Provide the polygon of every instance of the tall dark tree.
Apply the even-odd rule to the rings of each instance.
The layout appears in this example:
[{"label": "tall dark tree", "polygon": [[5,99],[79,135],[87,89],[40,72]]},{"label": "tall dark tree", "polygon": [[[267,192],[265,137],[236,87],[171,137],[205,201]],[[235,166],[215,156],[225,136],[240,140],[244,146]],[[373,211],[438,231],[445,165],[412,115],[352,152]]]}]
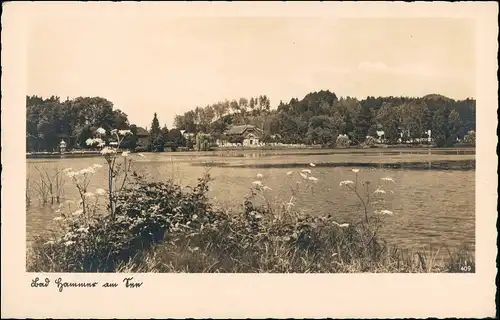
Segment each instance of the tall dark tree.
[{"label": "tall dark tree", "polygon": [[170,131],[168,129],[165,123],[161,130],[162,138],[163,136],[164,141],[167,141],[168,132]]},{"label": "tall dark tree", "polygon": [[150,132],[150,139],[151,151],[156,152],[163,152],[164,150],[164,146],[165,142],[164,140],[156,113],[154,113],[154,117],[151,124]]},{"label": "tall dark tree", "polygon": [[372,111],[367,105],[362,106],[360,112],[356,116],[354,120],[354,129],[351,138],[355,144],[359,144],[364,142],[369,133],[370,128],[372,128],[375,123]]}]

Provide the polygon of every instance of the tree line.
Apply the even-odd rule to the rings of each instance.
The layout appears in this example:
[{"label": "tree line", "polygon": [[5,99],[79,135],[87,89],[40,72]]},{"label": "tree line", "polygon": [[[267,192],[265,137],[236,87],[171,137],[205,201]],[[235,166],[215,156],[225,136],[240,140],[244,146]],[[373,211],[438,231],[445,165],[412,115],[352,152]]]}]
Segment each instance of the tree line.
[{"label": "tree line", "polygon": [[456,143],[457,138],[475,142],[475,136],[467,135],[471,131],[475,131],[475,99],[456,100],[435,94],[419,97],[376,97],[370,96],[362,100],[350,97],[339,97],[333,92],[323,90],[307,94],[303,99],[293,98],[288,102],[280,101],[276,108],[271,108],[271,100],[265,95],[221,101],[202,107],[197,107],[180,115],[176,115],[174,121],[174,129],[169,130],[165,124],[162,128],[155,112],[149,132],[148,142],[144,145],[139,143],[137,135],[139,128],[135,125],[129,123],[128,116],[119,109],[115,109],[111,101],[100,97],[79,97],[62,101],[59,97],[53,96],[45,99],[37,96],[26,96],[26,139],[27,151],[55,151],[63,138],[69,148],[88,148],[86,140],[95,136],[96,128],[130,130],[135,133],[123,141],[122,147],[130,149],[138,148],[143,151],[163,151],[165,147],[174,149],[179,146],[191,146],[192,141],[186,141],[180,130],[195,134],[209,134],[212,139],[224,138],[223,133],[233,125],[251,124],[264,131],[263,142],[319,144],[332,147],[339,135],[346,134],[353,145],[366,143],[367,136],[376,137],[383,131],[386,142],[390,144],[427,138],[427,131],[431,129],[431,135],[436,145],[441,147],[452,146]]},{"label": "tree line", "polygon": [[113,104],[109,100],[98,97],[80,97],[63,101],[58,96],[52,96],[46,99],[36,96],[26,96],[26,143],[27,151],[52,151],[57,149],[61,140],[64,139],[69,148],[86,148],[86,140],[95,136],[97,128],[101,127],[107,130],[116,129],[122,130],[129,129],[133,131],[133,126],[129,125],[128,117],[125,113],[118,109],[113,109]]},{"label": "tree line", "polygon": [[119,109],[114,109],[113,102],[101,97],[79,97],[62,101],[60,97],[54,96],[47,98],[36,96],[26,96],[26,148],[28,152],[43,151],[57,151],[61,140],[65,141],[68,149],[88,149],[93,147],[87,145],[87,140],[96,136],[97,129],[102,128],[108,131],[108,136],[104,138],[107,143],[114,141],[114,137],[109,133],[112,129],[129,130],[134,134],[126,136],[120,146],[125,149],[136,149],[144,151],[163,151],[164,146],[176,147],[185,144],[184,138],[178,129],[168,130],[166,126],[160,128],[156,113],[152,122],[147,143],[143,144],[139,142],[138,135],[140,129],[137,125],[129,123],[128,116]]},{"label": "tree line", "polygon": [[428,137],[427,132],[431,129],[431,137],[437,146],[443,147],[455,145],[458,139],[463,139],[469,131],[475,131],[475,100],[468,98],[464,100],[454,100],[434,93],[423,97],[376,97],[370,96],[362,100],[349,97],[339,97],[333,92],[322,90],[322,91],[309,93],[301,100],[293,98],[287,103],[281,101],[276,109],[271,109],[269,99],[264,95],[248,99],[244,98],[221,101],[203,108],[198,107],[181,115],[175,115],[175,127],[194,133],[199,132],[210,134],[216,138],[223,137],[223,132],[232,125],[253,124],[264,131],[263,142],[271,142],[317,144],[332,146],[339,135],[344,134],[348,136],[351,144],[356,145],[365,143],[368,137],[377,137],[382,131],[384,140],[390,144],[424,139]]}]

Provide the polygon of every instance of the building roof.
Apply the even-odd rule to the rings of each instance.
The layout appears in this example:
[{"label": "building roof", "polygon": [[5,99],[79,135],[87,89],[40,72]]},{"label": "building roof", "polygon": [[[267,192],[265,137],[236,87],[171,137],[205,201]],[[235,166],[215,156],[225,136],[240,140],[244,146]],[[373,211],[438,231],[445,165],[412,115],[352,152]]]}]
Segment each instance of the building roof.
[{"label": "building roof", "polygon": [[137,127],[137,131],[136,135],[139,136],[149,136],[149,132],[145,129],[141,127]]},{"label": "building roof", "polygon": [[252,129],[260,133],[262,131],[259,129],[252,125],[239,125],[237,126],[233,126],[228,130],[227,130],[225,134],[228,135],[239,135],[243,134],[246,130],[251,129]]}]

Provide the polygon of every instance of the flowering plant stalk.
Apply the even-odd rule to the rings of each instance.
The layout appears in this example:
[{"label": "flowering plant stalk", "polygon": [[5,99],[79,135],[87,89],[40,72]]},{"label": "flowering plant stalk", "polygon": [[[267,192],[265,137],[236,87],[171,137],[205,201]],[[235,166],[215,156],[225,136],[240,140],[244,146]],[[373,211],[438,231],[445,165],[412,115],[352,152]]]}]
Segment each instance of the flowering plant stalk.
[{"label": "flowering plant stalk", "polygon": [[[79,193],[82,210],[84,216],[90,215],[89,206],[90,198],[95,194],[88,192],[88,186],[91,180],[91,176],[95,173],[97,169],[102,167],[102,165],[98,164],[91,165],[93,166],[76,171],[71,168],[67,168],[63,170],[67,176],[71,178],[75,185]],[[96,204],[94,204],[94,209],[92,213],[95,211]]]},{"label": "flowering plant stalk", "polygon": [[[371,183],[369,180],[361,181],[361,185],[365,186],[365,191],[366,197],[364,200],[358,189],[359,187],[358,177],[359,173],[359,169],[351,169],[355,174],[355,183],[351,180],[345,180],[340,182],[340,186],[346,187],[353,192],[360,201],[362,207],[363,205],[365,222],[368,223],[369,221],[369,212],[373,211],[374,214],[385,215],[390,215],[394,214],[391,211],[383,209],[381,210],[377,210],[373,207],[376,203],[380,203],[384,200],[379,200],[375,202],[373,200],[375,196],[379,196],[383,197],[386,193],[386,191],[382,189],[382,185],[380,183],[377,187],[372,193],[370,189]],[[390,182],[394,183],[393,179],[389,177],[381,178],[381,180],[385,182]],[[394,193],[393,190],[389,192]],[[374,197],[369,196],[372,194]]]},{"label": "flowering plant stalk", "polygon": [[[365,233],[366,249],[372,247],[374,253],[377,245],[375,242],[376,237],[379,230],[383,224],[382,216],[388,215],[392,216],[393,212],[386,209],[377,209],[377,204],[386,202],[384,198],[387,193],[386,191],[382,189],[382,185],[380,182],[373,192],[369,189],[372,184],[370,180],[361,181],[361,185],[365,186],[366,198],[362,197],[358,187],[359,181],[358,177],[359,173],[359,169],[351,169],[355,174],[355,182],[349,180],[341,181],[340,186],[346,187],[354,193],[359,200],[364,210],[364,221],[361,222],[362,229]],[[393,179],[389,177],[379,179],[383,182],[390,183],[394,183]],[[394,193],[391,189],[390,193]]]},{"label": "flowering plant stalk", "polygon": [[[130,151],[123,151],[121,155],[124,159],[123,166],[123,178],[119,188],[115,190],[118,180],[121,165],[116,163],[118,154],[120,151],[120,145],[125,137],[133,133],[129,130],[121,130],[113,129],[110,133],[116,137],[117,143],[116,148],[105,146],[101,151],[101,153],[104,157],[108,166],[108,205],[109,213],[113,219],[115,216],[115,210],[114,195],[117,191],[122,190],[128,177],[128,173],[131,167],[132,160],[128,158]],[[98,135],[103,136],[106,134],[106,130],[100,128],[96,130]]]}]

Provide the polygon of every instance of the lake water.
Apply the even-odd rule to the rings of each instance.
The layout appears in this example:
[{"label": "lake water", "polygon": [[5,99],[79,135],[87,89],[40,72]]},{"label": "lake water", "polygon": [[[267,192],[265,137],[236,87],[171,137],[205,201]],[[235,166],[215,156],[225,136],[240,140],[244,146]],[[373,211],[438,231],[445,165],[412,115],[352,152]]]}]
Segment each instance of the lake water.
[{"label": "lake water", "polygon": [[[292,195],[292,189],[296,188],[295,208],[310,214],[332,214],[340,223],[363,217],[356,196],[338,184],[343,180],[356,180],[352,168],[360,168],[359,179],[372,181],[373,186],[378,185],[383,177],[391,177],[396,182],[381,186],[386,192],[383,208],[392,211],[395,215],[387,217],[381,234],[388,242],[402,247],[413,248],[427,245],[444,246],[454,249],[466,245],[474,249],[475,235],[475,155],[474,149],[403,149],[399,150],[379,149],[362,149],[358,150],[302,150],[187,152],[145,153],[146,159],[133,155],[136,160],[134,167],[137,172],[144,173],[157,180],[173,179],[183,185],[192,185],[209,169],[213,179],[209,195],[214,203],[237,212],[243,202],[258,174],[263,174],[262,182],[272,189],[265,192],[267,199],[274,203],[288,203]],[[27,209],[27,238],[43,232],[52,226],[57,207],[44,207],[39,204],[36,188],[31,181],[28,190],[32,203]],[[38,175],[36,168],[49,170],[71,168],[78,170],[96,163],[105,164],[103,157],[68,159],[27,159],[27,174],[32,182]],[[107,173],[104,166],[93,177],[88,191],[106,187],[105,180]],[[77,190],[66,177],[63,199],[77,200]],[[299,173],[302,169],[309,169],[318,180],[314,182],[303,179]],[[315,163],[315,168],[308,163]],[[312,187],[305,191],[307,185]]]}]

